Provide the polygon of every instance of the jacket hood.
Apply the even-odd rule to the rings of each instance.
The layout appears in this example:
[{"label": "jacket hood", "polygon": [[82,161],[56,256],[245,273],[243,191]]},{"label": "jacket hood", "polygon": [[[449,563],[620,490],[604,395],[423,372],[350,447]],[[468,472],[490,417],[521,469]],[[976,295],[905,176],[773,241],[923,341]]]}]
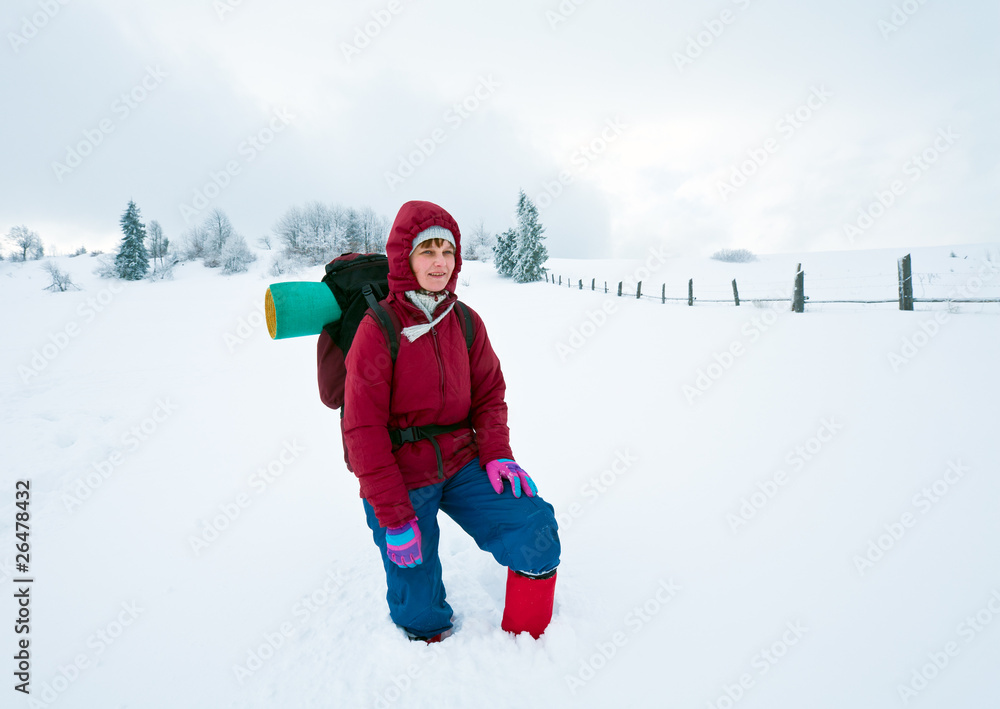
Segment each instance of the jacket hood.
[{"label": "jacket hood", "polygon": [[393,223],[387,242],[386,251],[389,263],[389,283],[390,291],[396,293],[421,289],[409,264],[409,257],[412,250],[414,238],[422,231],[433,226],[439,226],[447,229],[453,234],[455,241],[455,268],[445,289],[450,293],[454,293],[462,262],[461,255],[461,237],[457,223],[451,215],[441,207],[433,203],[425,201],[411,201],[402,205]]}]

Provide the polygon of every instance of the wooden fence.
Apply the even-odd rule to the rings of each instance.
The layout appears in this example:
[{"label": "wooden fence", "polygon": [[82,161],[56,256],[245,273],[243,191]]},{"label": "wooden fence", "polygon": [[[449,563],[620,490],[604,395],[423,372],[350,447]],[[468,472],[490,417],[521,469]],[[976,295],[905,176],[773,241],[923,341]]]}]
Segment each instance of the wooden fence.
[{"label": "wooden fence", "polygon": [[[915,303],[1000,303],[1000,298],[946,297],[915,297],[913,290],[914,275],[912,271],[911,255],[907,254],[897,261],[898,291],[894,297],[867,299],[813,299],[805,294],[805,273],[799,263],[792,284],[790,297],[755,297],[750,299],[755,303],[772,302],[789,302],[792,312],[803,313],[807,302],[815,304],[879,304],[898,303],[899,310],[912,311]],[[696,298],[695,293],[694,279],[688,279],[687,297],[668,297],[666,293],[666,283],[662,283],[659,296],[643,293],[643,281],[637,281],[635,293],[623,293],[624,280],[617,283],[617,296],[653,299],[658,299],[661,303],[686,301],[688,306],[694,306],[696,302],[741,305],[739,287],[736,279],[732,279],[732,298]],[[545,281],[558,286],[563,286],[563,275],[545,273]],[[985,281],[991,279],[1000,272],[1000,268],[995,268],[986,278],[971,275],[969,282],[979,279],[979,290]],[[578,279],[575,285],[571,279],[566,278],[566,286],[584,290],[584,279]],[[934,277],[944,274],[916,274],[924,277],[931,284]],[[591,291],[598,291],[596,278],[592,278],[590,284]],[[608,281],[603,281],[603,293],[609,293]]]}]

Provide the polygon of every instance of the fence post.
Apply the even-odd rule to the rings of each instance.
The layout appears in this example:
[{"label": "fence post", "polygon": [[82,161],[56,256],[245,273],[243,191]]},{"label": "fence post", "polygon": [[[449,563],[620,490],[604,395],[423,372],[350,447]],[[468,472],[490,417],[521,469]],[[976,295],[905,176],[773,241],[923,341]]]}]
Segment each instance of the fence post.
[{"label": "fence post", "polygon": [[561,286],[562,278],[562,277],[560,274],[558,285]]},{"label": "fence post", "polygon": [[639,299],[641,298],[641,291],[642,283],[640,280],[637,285],[637,293],[636,298]]},{"label": "fence post", "polygon": [[661,293],[661,304],[665,304],[665,284],[666,283],[662,284]]},{"label": "fence post", "polygon": [[688,305],[692,307],[694,302],[693,285],[693,279],[689,279],[688,298]]},{"label": "fence post", "polygon": [[734,296],[735,304],[738,308],[740,305],[740,301],[738,292],[737,283],[736,279],[733,279],[732,284],[733,292]]},{"label": "fence post", "polygon": [[548,274],[546,271],[545,276],[545,282],[548,283],[549,281]]},{"label": "fence post", "polygon": [[582,290],[583,286],[582,283],[582,279],[580,279],[579,282],[579,290]]},{"label": "fence post", "polygon": [[912,277],[911,266],[911,255],[908,254],[898,260],[899,288],[899,302],[900,310],[907,311],[913,311],[913,305]]},{"label": "fence post", "polygon": [[592,291],[594,291],[596,290],[595,286],[596,280],[596,278],[592,278]]},{"label": "fence post", "polygon": [[608,288],[607,281],[605,281],[604,284],[604,293],[607,294],[608,292]]},{"label": "fence post", "polygon": [[617,293],[618,297],[621,297],[622,293],[622,282],[620,281],[618,285],[618,291]]},{"label": "fence post", "polygon": [[796,275],[794,288],[794,292],[792,306],[792,311],[798,313],[804,313],[804,273],[801,269],[801,264],[799,264],[799,269]]}]

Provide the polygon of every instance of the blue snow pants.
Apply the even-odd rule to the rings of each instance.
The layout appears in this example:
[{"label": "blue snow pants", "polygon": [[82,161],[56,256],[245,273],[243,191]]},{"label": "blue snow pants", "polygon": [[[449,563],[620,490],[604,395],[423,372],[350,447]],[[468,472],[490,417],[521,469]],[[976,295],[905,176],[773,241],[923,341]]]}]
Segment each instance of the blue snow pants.
[{"label": "blue snow pants", "polygon": [[423,563],[412,568],[401,568],[388,559],[386,548],[386,530],[380,526],[371,505],[364,500],[367,521],[382,557],[387,579],[387,600],[393,622],[415,637],[431,637],[452,627],[452,609],[445,599],[441,562],[438,553],[440,532],[436,517],[440,508],[468,533],[482,550],[490,552],[500,565],[516,570],[538,575],[558,567],[560,552],[557,524],[552,506],[537,496],[515,498],[507,481],[501,494],[496,494],[478,460],[473,460],[452,477],[440,483],[410,491],[409,495],[419,522]]}]

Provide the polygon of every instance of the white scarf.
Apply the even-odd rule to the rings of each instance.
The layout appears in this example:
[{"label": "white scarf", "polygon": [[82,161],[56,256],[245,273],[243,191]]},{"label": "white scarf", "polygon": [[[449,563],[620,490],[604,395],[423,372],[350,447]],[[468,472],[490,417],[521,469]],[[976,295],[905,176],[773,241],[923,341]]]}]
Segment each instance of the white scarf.
[{"label": "white scarf", "polygon": [[452,310],[454,303],[450,304],[440,316],[433,318],[434,311],[439,303],[449,294],[445,291],[438,293],[421,293],[417,291],[406,291],[405,294],[411,302],[419,308],[428,319],[428,323],[410,326],[402,329],[402,333],[411,343],[428,332]]}]

